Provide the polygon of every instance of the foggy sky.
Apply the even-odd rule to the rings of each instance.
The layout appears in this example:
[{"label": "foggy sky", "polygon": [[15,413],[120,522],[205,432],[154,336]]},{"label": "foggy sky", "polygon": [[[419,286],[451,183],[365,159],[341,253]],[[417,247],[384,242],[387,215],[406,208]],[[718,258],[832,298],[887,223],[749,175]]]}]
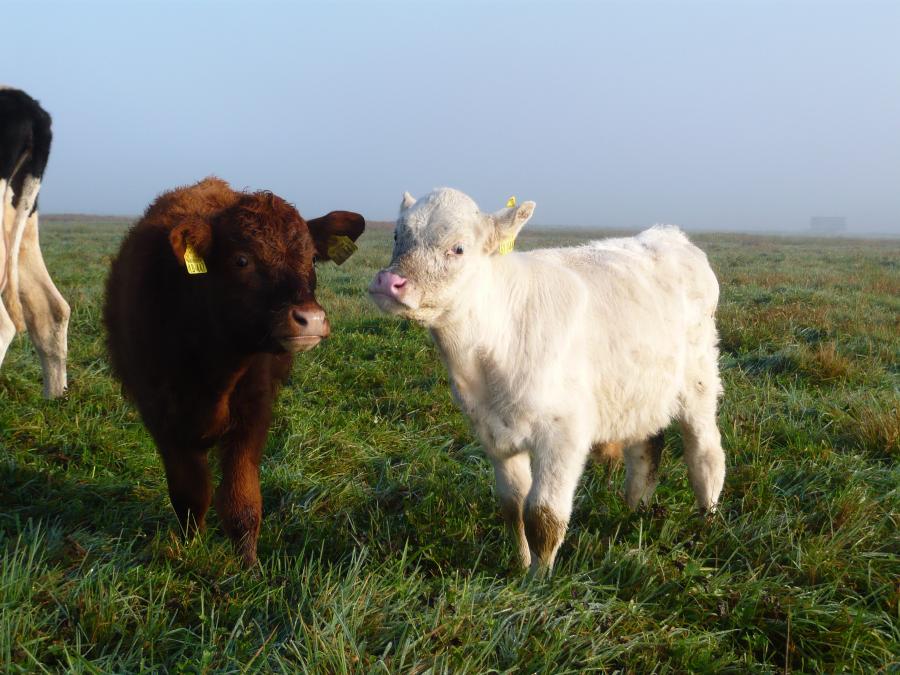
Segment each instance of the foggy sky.
[{"label": "foggy sky", "polygon": [[216,173],[238,187],[269,188],[295,203],[307,218],[334,209],[356,210],[373,220],[393,220],[404,189],[418,196],[436,186],[455,186],[471,194],[486,211],[502,207],[509,195],[538,202],[534,223],[633,228],[666,221],[691,229],[793,231],[806,229],[811,215],[844,215],[855,232],[900,232],[900,2],[752,1],[511,2],[231,3],[52,3],[33,1],[4,3],[0,44],[0,80],[34,94],[54,118],[54,144],[41,195],[41,211],[137,215],[159,191]]}]

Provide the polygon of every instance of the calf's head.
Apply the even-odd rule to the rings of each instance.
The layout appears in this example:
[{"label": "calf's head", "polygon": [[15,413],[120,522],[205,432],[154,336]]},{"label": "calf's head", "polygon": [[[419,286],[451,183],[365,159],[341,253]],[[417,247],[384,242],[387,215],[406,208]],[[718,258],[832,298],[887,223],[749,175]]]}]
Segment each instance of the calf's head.
[{"label": "calf's head", "polygon": [[453,308],[460,297],[477,291],[477,284],[489,271],[490,258],[497,255],[502,243],[512,240],[533,214],[535,202],[527,202],[491,213],[482,213],[471,198],[457,190],[441,187],[417,201],[408,192],[404,195],[394,233],[395,241],[390,265],[377,273],[369,288],[370,296],[382,311],[406,317],[433,326]]},{"label": "calf's head", "polygon": [[[364,232],[365,220],[357,213],[337,211],[306,222],[292,205],[270,192],[236,193],[228,205],[212,213],[199,212],[186,217],[170,231],[169,240],[178,262],[185,267],[184,275],[192,268],[195,272],[190,279],[191,301],[197,303],[198,322],[219,339],[225,339],[240,351],[297,352],[311,349],[329,335],[330,327],[324,311],[315,298],[316,278],[314,262],[329,260],[335,236],[355,240]],[[190,265],[192,260],[202,260],[207,271],[196,273],[196,265]]]}]

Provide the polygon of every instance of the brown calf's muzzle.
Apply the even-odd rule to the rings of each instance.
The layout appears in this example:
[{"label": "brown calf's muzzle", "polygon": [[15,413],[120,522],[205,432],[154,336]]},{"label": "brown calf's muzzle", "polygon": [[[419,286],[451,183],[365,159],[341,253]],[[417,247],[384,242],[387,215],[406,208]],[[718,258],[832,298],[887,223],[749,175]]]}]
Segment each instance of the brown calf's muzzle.
[{"label": "brown calf's muzzle", "polygon": [[285,350],[296,353],[309,350],[318,345],[321,340],[328,337],[330,333],[330,326],[324,310],[314,302],[301,305],[293,305],[287,309],[282,330],[277,337]]}]

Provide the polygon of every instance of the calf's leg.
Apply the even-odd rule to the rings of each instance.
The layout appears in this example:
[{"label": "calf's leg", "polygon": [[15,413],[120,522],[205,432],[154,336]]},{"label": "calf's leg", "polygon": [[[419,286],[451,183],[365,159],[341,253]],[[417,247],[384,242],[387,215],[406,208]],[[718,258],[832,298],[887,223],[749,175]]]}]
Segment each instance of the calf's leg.
[{"label": "calf's leg", "polygon": [[498,458],[491,458],[494,467],[497,495],[503,517],[508,527],[516,539],[519,560],[522,567],[527,569],[531,563],[531,555],[523,519],[523,510],[525,499],[531,487],[531,474],[530,459],[527,453],[521,452],[515,455]]},{"label": "calf's leg", "polygon": [[642,504],[646,506],[650,500],[658,482],[658,471],[664,443],[664,434],[660,432],[648,439],[631,445],[625,449],[624,454],[626,471],[625,484],[625,500],[630,509],[635,510]]},{"label": "calf's leg", "polygon": [[289,371],[292,359],[265,355],[256,358],[236,385],[229,401],[231,427],[219,442],[220,462],[222,470],[222,481],[215,494],[215,505],[224,528],[247,566],[255,564],[257,557],[257,544],[262,518],[262,500],[259,482],[259,468],[270,425],[272,409],[279,383]]},{"label": "calf's leg", "polygon": [[[41,183],[39,178],[30,174],[26,174],[23,182],[18,204],[14,212],[12,227],[8,241],[9,250],[8,271],[8,284],[10,288],[10,297],[14,298],[14,302],[18,302],[19,294],[18,288],[20,279],[19,273],[20,251],[27,221],[35,204]],[[13,315],[19,313],[14,311]]]},{"label": "calf's leg", "polygon": [[682,413],[680,417],[684,443],[684,455],[689,477],[700,512],[714,511],[724,483],[725,471],[725,457],[717,424],[716,415],[717,400],[721,387],[715,359],[715,350],[703,354],[694,368],[687,389],[682,398]]},{"label": "calf's leg", "polygon": [[[0,236],[2,240],[0,244],[0,293],[9,298],[9,294],[5,292],[8,278],[9,250],[8,238],[6,231],[6,197],[8,181],[0,178],[0,220]],[[17,329],[12,317],[6,306],[2,297],[0,297],[0,365],[2,365],[7,350],[17,333]]]},{"label": "calf's leg", "polygon": [[0,301],[0,365],[2,365],[6,353],[16,334],[16,327],[1,298]]},{"label": "calf's leg", "polygon": [[[0,293],[6,290],[8,278],[9,250],[11,246],[11,230],[15,215],[15,211],[13,210],[8,196],[9,190],[9,182],[6,178],[0,177]],[[4,171],[4,167],[0,165],[0,172]]]},{"label": "calf's leg", "polygon": [[597,463],[610,468],[622,461],[624,450],[624,444],[617,441],[608,442],[593,444],[590,450],[591,458]]},{"label": "calf's leg", "polygon": [[689,477],[696,499],[698,507],[702,513],[714,511],[724,483],[725,471],[725,456],[721,444],[720,435],[713,416],[705,419],[693,417],[682,419],[682,426],[685,450],[684,455]]},{"label": "calf's leg", "polygon": [[259,467],[267,431],[267,426],[261,430],[255,429],[248,433],[241,429],[227,434],[220,443],[220,462],[222,469],[222,481],[215,494],[216,509],[224,528],[247,566],[255,564],[257,544],[262,518],[262,500],[259,483]]},{"label": "calf's leg", "polygon": [[185,451],[160,448],[166,474],[170,499],[184,535],[188,537],[205,528],[205,516],[211,502],[211,480],[206,451]]},{"label": "calf's leg", "polygon": [[63,395],[67,385],[66,361],[67,357],[67,328],[71,309],[50,278],[39,247],[38,230],[38,215],[36,211],[28,218],[20,250],[20,298],[29,335],[40,358],[43,372],[43,393],[46,398],[53,398]]},{"label": "calf's leg", "polygon": [[564,442],[565,435],[549,443],[540,443],[532,452],[531,460],[533,483],[525,501],[523,517],[525,534],[531,551],[531,573],[536,574],[547,573],[552,570],[556,555],[565,535],[572,509],[574,493],[583,470],[590,447],[590,442]]}]

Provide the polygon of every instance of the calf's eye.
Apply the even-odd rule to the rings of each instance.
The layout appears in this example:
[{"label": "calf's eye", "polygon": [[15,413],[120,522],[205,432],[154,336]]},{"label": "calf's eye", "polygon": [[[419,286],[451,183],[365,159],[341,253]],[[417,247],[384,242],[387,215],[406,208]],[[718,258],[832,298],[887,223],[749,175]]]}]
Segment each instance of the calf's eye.
[{"label": "calf's eye", "polygon": [[452,250],[454,254],[458,255],[462,255],[464,253],[464,249],[462,245],[461,244],[457,244]]},{"label": "calf's eye", "polygon": [[243,255],[238,255],[235,260],[235,264],[239,267],[245,267],[250,263],[247,257]]}]

